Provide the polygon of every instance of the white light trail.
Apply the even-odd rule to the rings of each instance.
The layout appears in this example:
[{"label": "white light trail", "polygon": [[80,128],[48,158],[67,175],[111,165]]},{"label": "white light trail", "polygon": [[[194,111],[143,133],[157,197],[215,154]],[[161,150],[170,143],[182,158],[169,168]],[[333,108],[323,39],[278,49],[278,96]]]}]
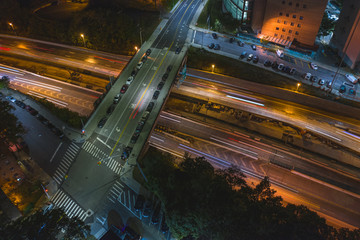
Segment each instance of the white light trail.
[{"label": "white light trail", "polygon": [[260,106],[264,107],[265,105],[263,104],[248,100],[244,99],[229,95],[226,95],[226,97],[230,98],[244,102]]}]

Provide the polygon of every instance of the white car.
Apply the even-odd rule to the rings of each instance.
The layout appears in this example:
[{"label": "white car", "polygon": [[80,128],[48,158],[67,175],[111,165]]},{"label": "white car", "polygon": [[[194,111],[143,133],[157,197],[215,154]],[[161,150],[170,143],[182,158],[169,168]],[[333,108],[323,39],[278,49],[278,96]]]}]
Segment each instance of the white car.
[{"label": "white car", "polygon": [[126,84],[129,85],[133,82],[134,78],[135,77],[131,76],[127,79]]},{"label": "white car", "polygon": [[318,66],[314,63],[310,63],[311,68],[315,70],[319,69],[318,68]]},{"label": "white car", "polygon": [[278,70],[282,71],[284,68],[284,64],[280,63],[278,66]]},{"label": "white car", "polygon": [[311,76],[312,76],[311,73],[307,73],[304,75],[304,79],[309,80],[310,80]]},{"label": "white car", "polygon": [[139,71],[142,67],[144,63],[143,62],[139,62],[136,67]]}]

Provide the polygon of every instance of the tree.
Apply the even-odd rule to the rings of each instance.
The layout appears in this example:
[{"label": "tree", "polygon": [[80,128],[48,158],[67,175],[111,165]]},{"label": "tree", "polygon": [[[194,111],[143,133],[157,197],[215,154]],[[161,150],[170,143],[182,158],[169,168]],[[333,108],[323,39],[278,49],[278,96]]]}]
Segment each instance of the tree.
[{"label": "tree", "polygon": [[19,122],[18,121],[17,117],[13,114],[10,112],[15,108],[9,104],[9,102],[0,100],[0,117],[1,121],[0,128],[0,138],[7,139],[7,140],[15,142],[17,140],[18,136],[24,133],[25,133],[25,131],[21,123]]},{"label": "tree", "polygon": [[334,31],[335,26],[336,22],[335,20],[329,18],[327,13],[325,12],[323,16],[323,18],[319,29],[318,36],[326,36],[330,34],[330,33]]},{"label": "tree", "polygon": [[5,226],[0,228],[0,239],[13,240],[20,240],[24,239],[35,240],[48,240],[57,239],[58,235],[62,234],[61,230],[65,230],[63,238],[68,240],[73,239],[85,239],[90,231],[90,227],[84,224],[84,222],[76,218],[68,218],[62,209],[53,209],[44,213],[41,209],[32,215],[18,219],[15,221],[11,222]]}]

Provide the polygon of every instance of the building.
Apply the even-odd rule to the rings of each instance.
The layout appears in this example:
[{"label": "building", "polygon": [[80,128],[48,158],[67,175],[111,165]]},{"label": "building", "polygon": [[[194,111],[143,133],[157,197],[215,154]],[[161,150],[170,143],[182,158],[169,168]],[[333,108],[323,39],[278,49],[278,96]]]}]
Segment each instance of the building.
[{"label": "building", "polygon": [[334,34],[330,42],[331,46],[337,49],[339,57],[345,56],[343,61],[352,69],[359,67],[360,55],[360,23],[359,25],[360,17],[360,0],[343,0],[343,6],[339,18],[335,27]]},{"label": "building", "polygon": [[248,23],[259,38],[264,38],[270,41],[286,46],[290,46],[292,42],[296,42],[304,46],[313,47],[323,16],[328,0],[253,0],[249,1],[243,0],[223,0],[224,8],[228,11],[235,17],[241,21],[241,24]]}]

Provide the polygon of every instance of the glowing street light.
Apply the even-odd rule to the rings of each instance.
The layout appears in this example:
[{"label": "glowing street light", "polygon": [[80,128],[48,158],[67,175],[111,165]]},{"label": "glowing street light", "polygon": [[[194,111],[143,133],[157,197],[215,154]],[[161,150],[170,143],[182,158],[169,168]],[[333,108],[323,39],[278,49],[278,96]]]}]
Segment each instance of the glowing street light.
[{"label": "glowing street light", "polygon": [[214,72],[215,65],[213,63],[212,66],[212,72]]},{"label": "glowing street light", "polygon": [[136,46],[135,45],[135,50],[138,51],[138,47]]},{"label": "glowing street light", "polygon": [[8,23],[10,27],[11,27],[15,34],[16,35],[17,35],[16,30],[15,32],[14,25],[10,22]]},{"label": "glowing street light", "polygon": [[83,40],[84,47],[87,47],[85,45],[85,41],[84,34],[80,34],[80,35]]},{"label": "glowing street light", "polygon": [[301,85],[301,83],[297,83],[297,87],[296,91],[298,91],[298,90]]}]

